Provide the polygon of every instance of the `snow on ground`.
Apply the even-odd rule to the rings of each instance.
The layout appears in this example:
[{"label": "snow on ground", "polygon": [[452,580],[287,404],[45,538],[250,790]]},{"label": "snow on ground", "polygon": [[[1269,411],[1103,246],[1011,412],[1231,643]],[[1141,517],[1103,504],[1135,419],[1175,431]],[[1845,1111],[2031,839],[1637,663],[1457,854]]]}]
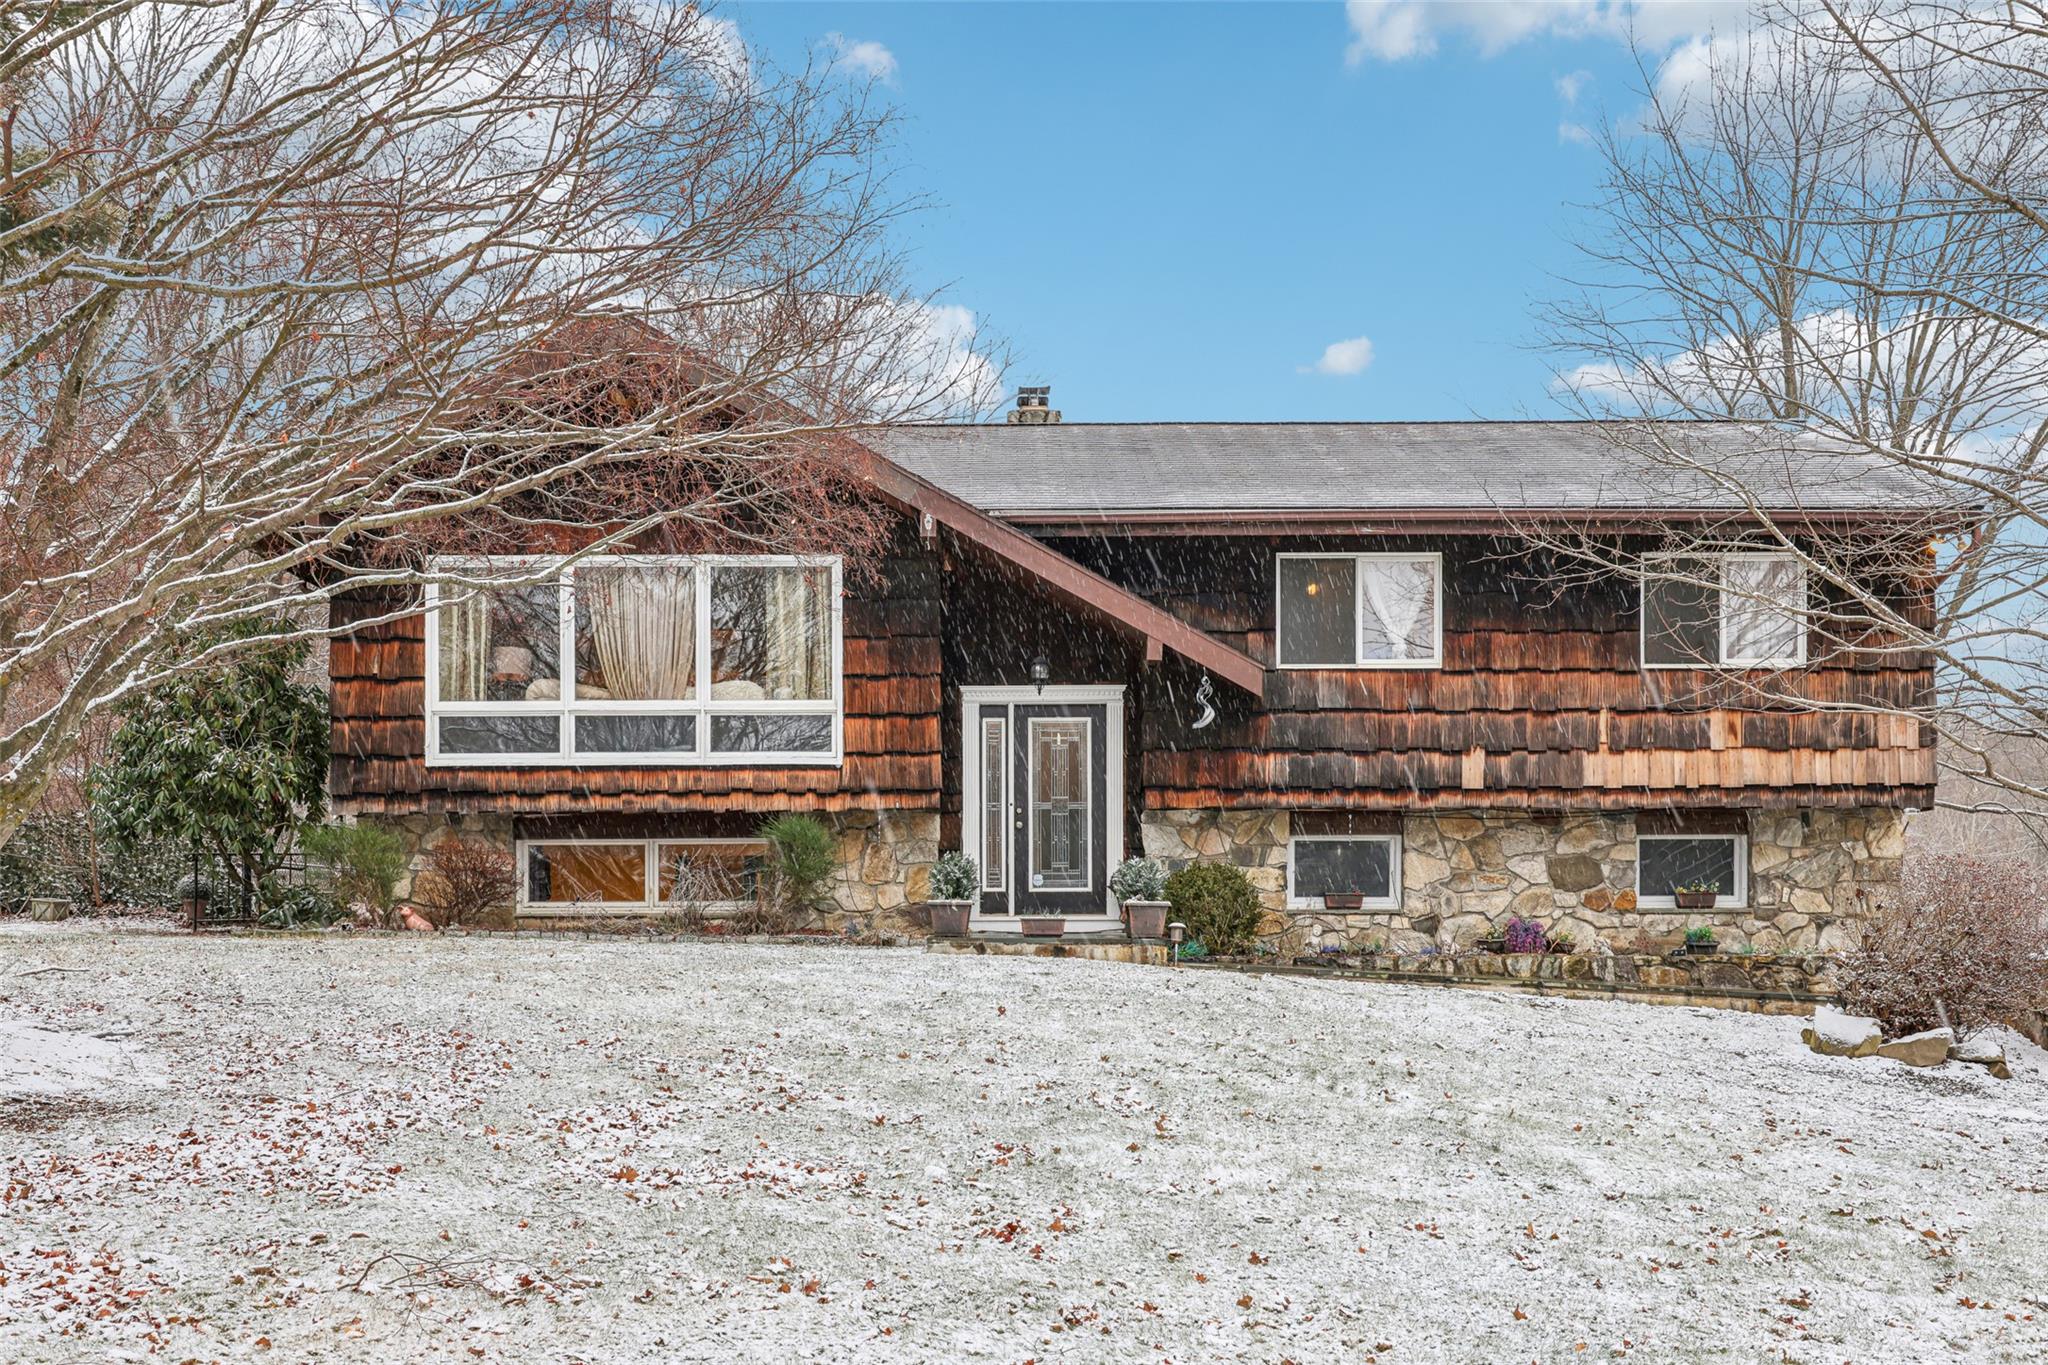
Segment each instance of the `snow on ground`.
[{"label": "snow on ground", "polygon": [[0,1359],[1097,1361],[2040,1360],[2048,1350],[2048,1056],[2016,1048],[2011,1083],[1956,1064],[1932,1072],[1808,1053],[1796,1019],[1066,961],[924,956],[914,951],[557,939],[370,937],[187,939],[56,927],[0,938],[0,1044],[13,1052],[26,1026],[70,1030],[81,1058],[119,1042],[123,1065],[73,1071],[89,1088],[0,1100]]}]

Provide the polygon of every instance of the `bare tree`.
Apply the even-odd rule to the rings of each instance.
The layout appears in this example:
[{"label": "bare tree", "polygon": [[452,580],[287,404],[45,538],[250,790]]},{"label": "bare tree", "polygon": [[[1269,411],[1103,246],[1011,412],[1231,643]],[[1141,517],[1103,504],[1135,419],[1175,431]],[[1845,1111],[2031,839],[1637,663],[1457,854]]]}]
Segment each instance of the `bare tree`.
[{"label": "bare tree", "polygon": [[746,535],[781,548],[859,540],[839,430],[989,403],[996,371],[951,310],[907,294],[889,228],[906,207],[886,172],[888,114],[832,72],[778,73],[754,59],[727,22],[692,5],[575,0],[388,6],[321,0],[0,0],[0,841],[72,762],[93,721],[170,672],[217,662],[237,621],[287,620],[317,631],[332,593],[423,578],[421,546],[489,531],[528,550],[594,525],[610,540]]},{"label": "bare tree", "polygon": [[[1634,573],[1678,591],[1720,591],[1791,620],[1819,650],[1935,666],[1938,686],[1931,696],[1851,699],[1830,706],[1908,717],[1937,727],[1945,769],[1971,779],[1966,802],[2039,815],[2048,808],[2048,774],[2036,762],[2048,723],[2048,239],[2048,27],[2039,4],[1904,4],[1889,0],[1799,0],[1762,7],[1741,30],[1686,49],[1664,65],[1640,64],[1645,106],[1599,138],[1607,176],[1582,280],[1544,315],[1566,398],[1632,457],[1645,483],[1736,510],[1668,534],[1665,559],[1588,528],[1539,535],[1585,573]],[[1744,547],[1795,557],[1808,589],[1795,599],[1765,583],[1732,582],[1713,554]],[[1874,471],[1890,484],[1897,517],[1851,528],[1828,513],[1837,481],[1868,481]],[[1736,680],[1781,706],[1822,706],[1782,675],[1761,671]]]}]

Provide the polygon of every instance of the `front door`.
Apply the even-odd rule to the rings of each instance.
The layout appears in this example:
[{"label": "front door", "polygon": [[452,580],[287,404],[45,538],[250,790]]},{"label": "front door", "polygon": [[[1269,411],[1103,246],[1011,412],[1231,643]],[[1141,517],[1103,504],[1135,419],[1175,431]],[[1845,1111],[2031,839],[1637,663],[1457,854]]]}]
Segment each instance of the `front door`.
[{"label": "front door", "polygon": [[1105,912],[1108,830],[1108,746],[1106,706],[1098,704],[1017,704],[1013,709],[1011,740],[1011,912],[1022,915],[1099,915]]}]

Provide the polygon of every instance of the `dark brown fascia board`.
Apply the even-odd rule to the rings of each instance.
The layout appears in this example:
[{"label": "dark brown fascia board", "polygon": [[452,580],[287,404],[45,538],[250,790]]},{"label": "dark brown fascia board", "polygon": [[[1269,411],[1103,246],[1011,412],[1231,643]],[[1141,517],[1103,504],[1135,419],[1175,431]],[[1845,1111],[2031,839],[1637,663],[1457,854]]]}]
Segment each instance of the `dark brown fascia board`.
[{"label": "dark brown fascia board", "polygon": [[[1497,535],[1523,526],[1542,529],[1593,528],[1615,533],[1647,533],[1671,526],[1747,519],[1741,509],[1515,509],[1490,513],[1468,508],[1419,508],[1382,511],[1308,509],[1088,512],[1015,510],[992,513],[1004,524],[1026,526],[1044,535],[1081,535],[1110,531],[1130,535],[1288,535],[1310,530],[1326,534],[1372,535],[1414,533]],[[1892,526],[1964,525],[1972,515],[1967,509],[1835,509],[1789,508],[1765,510],[1770,521],[1834,528]]]},{"label": "dark brown fascia board", "polygon": [[913,513],[926,517],[1030,573],[1053,589],[1105,615],[1145,640],[1148,660],[1168,649],[1258,697],[1263,696],[1264,665],[1077,563],[1016,528],[1000,522],[891,461],[860,446],[864,477],[882,494]]}]

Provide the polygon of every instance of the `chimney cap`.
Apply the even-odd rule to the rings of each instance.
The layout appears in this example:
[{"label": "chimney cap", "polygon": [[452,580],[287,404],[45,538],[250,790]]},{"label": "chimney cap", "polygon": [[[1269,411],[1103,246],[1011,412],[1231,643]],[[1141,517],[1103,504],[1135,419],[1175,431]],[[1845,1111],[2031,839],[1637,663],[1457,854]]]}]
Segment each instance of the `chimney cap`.
[{"label": "chimney cap", "polygon": [[1019,386],[1017,390],[1016,406],[1008,415],[1007,421],[1014,424],[1053,424],[1061,421],[1060,411],[1049,409],[1050,384],[1047,385]]},{"label": "chimney cap", "polygon": [[1017,392],[1017,406],[1022,407],[1049,407],[1050,384],[1038,386],[1020,386]]}]

